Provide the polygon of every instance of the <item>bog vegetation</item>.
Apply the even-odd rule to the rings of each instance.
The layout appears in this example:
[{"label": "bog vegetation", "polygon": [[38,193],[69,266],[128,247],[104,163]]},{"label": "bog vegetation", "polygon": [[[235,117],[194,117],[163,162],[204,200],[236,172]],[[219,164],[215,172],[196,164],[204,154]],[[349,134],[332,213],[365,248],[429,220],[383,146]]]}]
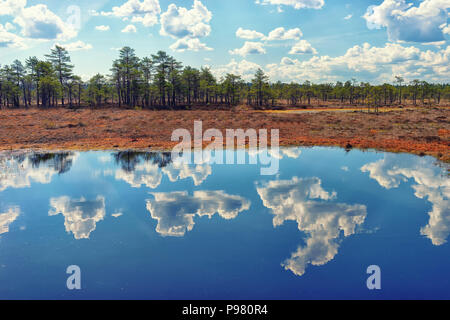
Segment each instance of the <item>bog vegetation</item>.
[{"label": "bog vegetation", "polygon": [[199,69],[186,66],[163,51],[149,57],[139,58],[131,47],[125,47],[120,50],[119,58],[112,63],[111,74],[107,75],[97,74],[86,82],[73,73],[73,67],[69,54],[65,48],[56,46],[43,60],[33,57],[28,58],[24,63],[18,60],[0,69],[0,108],[36,107],[63,107],[74,108],[84,106],[96,107],[109,106],[156,109],[208,105],[217,105],[230,106],[242,104],[257,107],[268,107],[283,104],[291,106],[336,103],[355,105],[379,106],[399,104],[428,105],[440,105],[441,101],[450,99],[450,84],[433,84],[418,80],[406,83],[402,77],[396,75],[392,84],[374,85],[367,83],[359,83],[354,79],[344,82],[314,84],[309,81],[302,83],[272,83],[262,70],[258,70],[251,82],[246,82],[238,75],[228,74],[218,80],[207,67]]}]

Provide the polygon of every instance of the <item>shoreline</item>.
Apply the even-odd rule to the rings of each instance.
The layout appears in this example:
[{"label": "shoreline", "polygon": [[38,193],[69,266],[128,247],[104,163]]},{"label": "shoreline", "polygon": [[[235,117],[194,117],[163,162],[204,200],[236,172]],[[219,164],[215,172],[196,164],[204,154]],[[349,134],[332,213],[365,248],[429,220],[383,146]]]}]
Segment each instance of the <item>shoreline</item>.
[{"label": "shoreline", "polygon": [[[53,153],[76,152],[125,152],[168,153],[172,152],[172,149],[162,148],[107,148],[109,147],[101,148],[90,148],[62,147],[52,146],[50,147],[24,148],[4,148],[0,147],[0,153]],[[280,145],[279,149],[294,148],[324,148],[344,150],[350,152],[354,150],[362,152],[388,153],[397,154],[406,154],[424,157],[431,157],[440,162],[450,165],[450,159],[446,158],[439,158],[431,153],[426,153],[415,151],[392,149],[386,149],[374,147],[363,148],[355,147],[348,149],[344,146],[323,144],[324,145],[316,144],[306,144],[302,145]],[[241,148],[234,148],[235,151],[243,149]],[[244,148],[246,151],[250,150],[247,146]],[[224,146],[224,150],[230,150]],[[193,153],[196,150],[192,149]]]}]

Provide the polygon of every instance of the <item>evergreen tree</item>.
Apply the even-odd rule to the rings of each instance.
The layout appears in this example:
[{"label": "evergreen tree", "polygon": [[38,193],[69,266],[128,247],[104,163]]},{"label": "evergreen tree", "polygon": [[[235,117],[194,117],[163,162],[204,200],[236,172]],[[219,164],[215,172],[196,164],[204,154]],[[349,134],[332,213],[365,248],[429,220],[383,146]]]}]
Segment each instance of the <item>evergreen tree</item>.
[{"label": "evergreen tree", "polygon": [[61,46],[55,45],[55,49],[51,49],[51,54],[45,56],[48,62],[51,62],[57,74],[58,79],[62,90],[61,99],[62,106],[64,106],[65,102],[64,98],[67,81],[71,78],[74,66],[70,63],[71,59],[67,50]]}]

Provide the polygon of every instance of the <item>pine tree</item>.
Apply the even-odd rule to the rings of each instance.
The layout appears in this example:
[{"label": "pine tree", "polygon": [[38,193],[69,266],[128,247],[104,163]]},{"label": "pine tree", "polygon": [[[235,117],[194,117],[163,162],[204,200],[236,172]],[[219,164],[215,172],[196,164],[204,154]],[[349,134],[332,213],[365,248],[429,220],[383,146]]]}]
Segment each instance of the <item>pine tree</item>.
[{"label": "pine tree", "polygon": [[269,79],[268,78],[264,73],[262,69],[258,69],[252,82],[253,84],[254,91],[256,92],[257,102],[258,106],[262,106],[263,104],[264,88],[266,84],[268,84]]},{"label": "pine tree", "polygon": [[61,102],[64,107],[64,94],[66,84],[72,75],[73,70],[74,66],[70,64],[71,60],[67,50],[61,46],[55,45],[55,49],[51,49],[51,53],[49,55],[45,55],[47,61],[51,62],[56,72],[61,86],[62,91]]},{"label": "pine tree", "polygon": [[166,99],[165,97],[167,84],[166,80],[168,76],[169,62],[169,57],[166,52],[162,51],[158,51],[157,55],[152,55],[152,59],[156,65],[156,69],[155,82],[158,88],[160,96],[160,105],[165,107],[166,103]]}]

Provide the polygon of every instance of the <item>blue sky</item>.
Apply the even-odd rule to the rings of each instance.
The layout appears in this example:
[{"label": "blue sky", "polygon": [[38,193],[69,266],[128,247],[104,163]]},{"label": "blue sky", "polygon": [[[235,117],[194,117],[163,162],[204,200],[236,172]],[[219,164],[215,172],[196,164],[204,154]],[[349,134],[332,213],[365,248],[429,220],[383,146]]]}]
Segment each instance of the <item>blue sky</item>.
[{"label": "blue sky", "polygon": [[259,66],[268,73],[272,80],[330,82],[355,78],[359,81],[392,82],[394,75],[401,75],[410,81],[417,78],[437,82],[450,82],[450,58],[448,14],[450,0],[429,0],[417,1],[395,0],[361,0],[357,1],[329,0],[151,0],[76,1],[0,0],[0,64],[7,64],[17,58],[22,60],[31,55],[41,57],[56,43],[68,48],[77,72],[86,79],[98,72],[108,74],[112,60],[118,56],[117,49],[126,45],[133,47],[139,56],[148,56],[159,50],[166,51],[187,65],[198,67],[208,65],[218,77],[228,72],[237,73],[248,79]]}]

